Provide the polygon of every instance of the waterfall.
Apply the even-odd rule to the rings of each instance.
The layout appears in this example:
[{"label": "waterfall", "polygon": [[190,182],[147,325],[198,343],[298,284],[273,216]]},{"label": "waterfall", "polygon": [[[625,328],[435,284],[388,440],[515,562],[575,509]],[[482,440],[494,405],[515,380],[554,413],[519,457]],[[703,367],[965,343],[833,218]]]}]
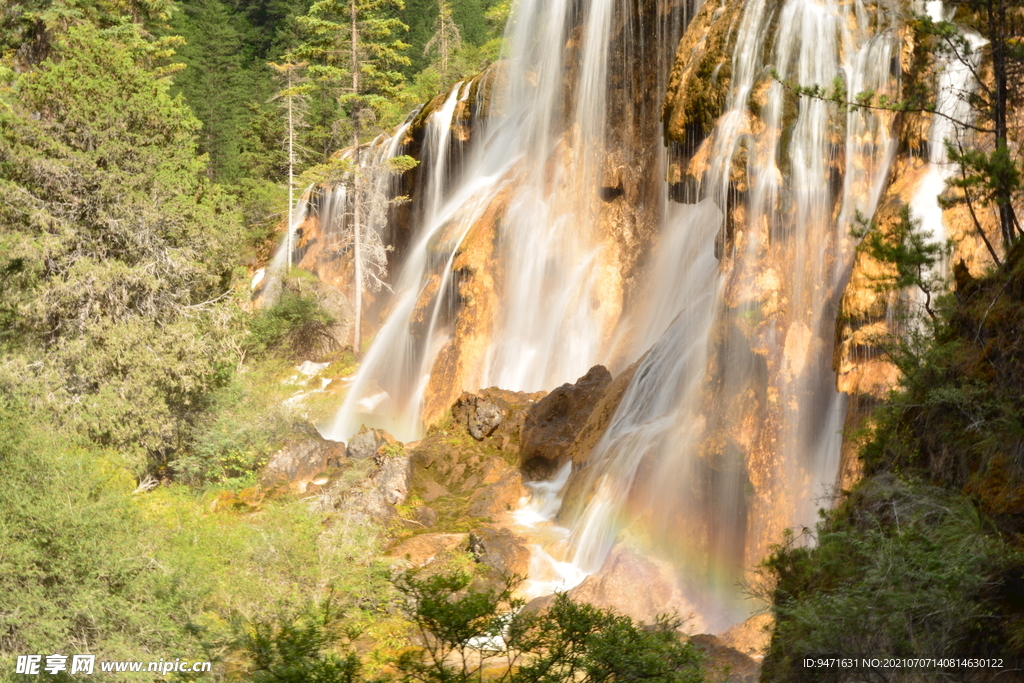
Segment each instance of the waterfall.
[{"label": "waterfall", "polygon": [[[971,92],[975,84],[974,74],[981,56],[979,50],[987,41],[973,31],[965,31],[963,35],[971,49],[971,55],[965,55],[966,61],[942,56],[938,57],[936,66],[938,73],[936,112],[931,121],[928,139],[928,163],[926,172],[911,203],[912,216],[921,220],[922,227],[932,242],[943,243],[948,238],[938,198],[945,188],[945,183],[955,170],[949,162],[945,141],[955,144],[971,144],[966,141],[963,126],[956,126],[955,121],[970,123],[972,119],[972,109],[965,93]],[[952,12],[948,11],[941,0],[929,0],[926,4],[926,10],[931,19],[937,22],[951,18]]]},{"label": "waterfall", "polygon": [[291,223],[286,226],[286,233],[283,238],[281,246],[277,249],[269,265],[263,270],[257,272],[252,281],[251,287],[259,298],[259,305],[266,307],[272,305],[277,302],[280,292],[283,279],[287,273],[289,262],[289,254],[288,247],[294,245],[293,237],[301,224],[307,219],[311,209],[311,200],[313,193],[313,187],[309,186],[301,195],[294,210]]},{"label": "waterfall", "polygon": [[[668,200],[666,186],[667,152],[657,143],[665,78],[640,83],[634,72],[643,69],[664,75],[691,8],[669,0],[634,4],[613,0],[520,0],[508,27],[509,56],[495,94],[475,96],[504,104],[473,129],[465,149],[452,133],[472,86],[460,82],[426,115],[417,191],[417,219],[384,321],[335,420],[324,432],[328,438],[347,439],[364,424],[387,429],[403,442],[420,438],[429,404],[489,385],[524,391],[547,389],[580,376],[598,362],[618,370],[642,357],[607,430],[585,465],[568,478],[586,491],[581,504],[558,514],[567,528],[558,555],[541,558],[562,577],[596,572],[624,534],[646,552],[671,561],[702,622],[718,630],[748,615],[736,585],[790,527],[812,524],[836,477],[845,405],[832,369],[835,318],[855,250],[849,232],[855,215],[873,215],[895,154],[891,113],[846,110],[821,100],[797,97],[783,84],[821,85],[842,77],[849,91],[896,95],[901,47],[897,6],[883,2],[869,11],[862,0],[748,0],[730,30],[733,52],[726,108],[693,155],[706,161],[685,205]],[[559,496],[551,486],[536,488],[536,514],[550,515]]]},{"label": "waterfall", "polygon": [[[506,109],[473,132],[474,144],[453,163],[451,133],[456,104],[468,94],[468,84],[456,85],[427,121],[423,144],[418,232],[402,266],[389,315],[362,364],[355,382],[332,424],[323,431],[329,438],[346,439],[365,424],[390,430],[398,439],[411,440],[420,437],[425,398],[436,384],[471,390],[494,384],[510,390],[535,391],[576,379],[596,363],[609,362],[623,306],[623,285],[610,236],[598,226],[605,202],[600,193],[610,162],[607,140],[609,45],[613,31],[631,35],[630,27],[614,24],[625,19],[628,3],[602,0],[583,6],[569,0],[523,0],[516,8],[508,26],[509,61],[500,98]],[[454,317],[461,283],[453,275],[453,265],[468,235],[483,217],[492,215],[495,246],[493,295],[496,301],[473,344],[457,345]],[[673,45],[681,27],[675,10],[662,11],[674,28],[662,37],[665,45]],[[434,374],[453,354],[459,358],[447,364],[456,377],[437,379]],[[563,74],[576,73],[575,83],[567,89]],[[564,49],[570,34],[578,46],[574,52]],[[651,130],[659,128],[653,112]]]},{"label": "waterfall", "polygon": [[[573,532],[573,563],[589,573],[597,570],[622,532],[644,540],[648,551],[671,559],[679,569],[696,611],[714,630],[743,619],[751,608],[742,603],[736,584],[793,525],[812,525],[837,471],[844,403],[834,386],[831,358],[835,309],[851,263],[850,222],[855,213],[873,214],[895,149],[889,130],[890,115],[859,112],[848,114],[821,100],[795,99],[781,83],[766,78],[766,69],[774,64],[783,80],[801,85],[827,84],[840,73],[854,90],[892,91],[890,64],[899,44],[894,8],[881,7],[870,19],[862,4],[787,0],[773,12],[768,2],[748,2],[737,32],[729,106],[705,144],[713,151],[697,192],[702,201],[668,219],[662,254],[693,281],[658,277],[681,290],[655,293],[657,320],[673,321],[639,366],[612,422],[583,471],[591,496],[586,505],[567,516]],[[712,248],[706,225],[725,231],[719,268],[708,258]]]}]

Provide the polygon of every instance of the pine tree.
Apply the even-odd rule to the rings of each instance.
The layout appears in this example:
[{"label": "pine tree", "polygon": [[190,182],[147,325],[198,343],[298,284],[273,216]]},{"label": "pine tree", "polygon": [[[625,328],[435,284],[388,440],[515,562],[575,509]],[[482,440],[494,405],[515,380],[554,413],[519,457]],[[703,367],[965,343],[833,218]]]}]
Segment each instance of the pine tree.
[{"label": "pine tree", "polygon": [[[307,31],[307,41],[294,51],[294,58],[309,60],[308,72],[326,92],[338,93],[338,101],[346,112],[353,150],[353,159],[359,159],[362,134],[397,91],[404,78],[397,69],[410,62],[402,53],[409,46],[393,36],[408,29],[400,20],[388,15],[388,9],[402,9],[401,0],[321,0],[313,5],[307,15],[299,18],[299,23]],[[365,193],[360,172],[352,174],[352,222],[355,302],[354,351],[358,355],[361,345],[362,292],[366,275],[363,250],[367,226],[371,225],[362,202]]]},{"label": "pine tree", "polygon": [[174,18],[172,28],[185,38],[185,44],[178,49],[178,55],[188,66],[176,76],[174,92],[181,92],[195,115],[203,124],[199,137],[201,151],[208,155],[210,162],[207,168],[209,177],[220,182],[230,182],[240,175],[239,155],[240,131],[245,115],[245,102],[260,98],[255,78],[244,58],[243,42],[239,24],[245,23],[233,15],[226,4],[219,0],[209,0],[202,2],[185,2]]},{"label": "pine tree", "polygon": [[438,0],[438,15],[434,25],[434,34],[424,47],[424,54],[428,55],[436,51],[438,58],[442,82],[447,82],[449,73],[450,57],[462,47],[462,39],[460,30],[454,19],[450,0]]},{"label": "pine tree", "polygon": [[307,109],[307,96],[309,88],[305,78],[300,75],[300,71],[307,66],[306,62],[278,64],[271,62],[270,65],[284,82],[285,87],[272,98],[282,103],[286,119],[286,133],[284,142],[287,150],[288,180],[288,226],[285,246],[288,256],[288,269],[292,266],[294,215],[295,200],[294,195],[294,178],[299,152],[297,142],[297,132],[304,124],[304,119]]}]

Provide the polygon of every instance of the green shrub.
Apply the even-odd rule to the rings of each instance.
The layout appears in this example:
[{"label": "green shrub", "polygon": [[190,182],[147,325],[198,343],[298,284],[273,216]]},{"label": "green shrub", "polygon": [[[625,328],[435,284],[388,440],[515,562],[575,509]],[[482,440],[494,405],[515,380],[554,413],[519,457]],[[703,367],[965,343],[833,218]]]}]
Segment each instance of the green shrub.
[{"label": "green shrub", "polygon": [[[832,655],[953,656],[1004,654],[1021,650],[1022,623],[1011,598],[1024,573],[1024,553],[994,534],[969,499],[941,488],[887,474],[866,479],[840,508],[827,514],[818,528],[815,547],[808,546],[804,538],[792,537],[766,560],[765,568],[776,584],[771,599],[777,625],[764,668],[765,681],[816,681],[817,672],[803,668],[802,658],[812,654]],[[921,672],[922,678],[901,680],[934,680],[935,672]],[[858,680],[859,672],[850,672],[845,680]]]},{"label": "green shrub", "polygon": [[315,296],[300,294],[287,287],[283,287],[280,297],[274,305],[255,314],[250,323],[249,329],[248,348],[253,354],[258,355],[273,351],[290,358],[297,359],[322,356],[336,348],[337,344],[329,329],[336,321],[320,305]]},{"label": "green shrub", "polygon": [[150,653],[177,653],[182,656],[198,655],[202,650],[188,636],[183,608],[189,601],[187,589],[168,580],[154,560],[145,524],[131,496],[136,484],[116,454],[78,443],[74,438],[56,434],[0,392],[0,549],[0,658],[9,663],[15,655],[31,653],[92,653],[108,659],[151,659]]}]

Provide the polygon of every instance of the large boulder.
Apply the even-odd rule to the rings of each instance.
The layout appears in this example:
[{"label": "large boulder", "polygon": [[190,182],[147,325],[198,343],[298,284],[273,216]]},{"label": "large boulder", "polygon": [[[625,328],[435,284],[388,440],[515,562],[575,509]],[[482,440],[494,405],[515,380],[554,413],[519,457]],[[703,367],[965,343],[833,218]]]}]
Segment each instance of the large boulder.
[{"label": "large boulder", "polygon": [[592,453],[608,428],[615,413],[640,364],[645,359],[642,357],[617,376],[606,388],[587,420],[568,450],[568,457],[572,462],[572,472],[562,492],[563,502],[558,514],[558,520],[564,524],[571,519],[587,501],[592,492],[588,488],[585,471]]},{"label": "large boulder", "polygon": [[526,539],[505,528],[482,527],[469,533],[469,549],[476,561],[489,567],[501,577],[526,576],[529,569],[530,555]]},{"label": "large boulder", "polygon": [[613,609],[642,623],[653,623],[659,615],[674,613],[683,618],[690,618],[683,627],[690,632],[705,630],[705,623],[695,613],[694,607],[682,594],[674,569],[669,563],[642,556],[618,544],[612,550],[599,571],[586,578],[583,582],[568,592],[568,596],[576,601]]},{"label": "large boulder", "polygon": [[486,437],[491,436],[503,421],[507,410],[507,405],[503,407],[498,402],[472,394],[464,393],[455,403],[452,408],[453,417],[456,422],[465,427],[472,437],[478,441],[482,441]]},{"label": "large boulder", "polygon": [[304,493],[311,483],[324,484],[332,471],[338,468],[346,461],[346,448],[344,443],[325,439],[309,424],[297,437],[287,442],[280,450],[273,454],[260,475],[260,484],[266,488],[279,487],[284,486]]},{"label": "large boulder", "polygon": [[372,462],[362,461],[371,468],[365,477],[355,483],[347,482],[343,477],[325,491],[321,504],[324,509],[337,511],[350,523],[362,524],[387,522],[398,516],[397,506],[406,502],[412,482],[410,460],[406,454],[378,457]]},{"label": "large boulder", "polygon": [[612,380],[612,376],[604,366],[593,367],[574,384],[564,384],[536,403],[527,413],[520,440],[520,467],[528,480],[549,479],[571,456],[570,449]]},{"label": "large boulder", "polygon": [[384,448],[399,443],[389,433],[383,430],[369,428],[364,425],[359,432],[350,439],[347,451],[348,457],[354,460],[360,460],[374,457],[383,453]]}]

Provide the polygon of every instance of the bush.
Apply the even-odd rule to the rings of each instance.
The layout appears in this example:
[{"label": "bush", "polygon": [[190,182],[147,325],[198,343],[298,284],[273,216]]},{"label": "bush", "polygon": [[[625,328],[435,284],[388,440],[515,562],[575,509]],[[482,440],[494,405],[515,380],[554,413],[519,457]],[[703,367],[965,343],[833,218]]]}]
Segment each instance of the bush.
[{"label": "bush", "polygon": [[278,300],[273,306],[257,313],[250,322],[248,349],[257,356],[272,351],[293,359],[321,357],[337,348],[337,342],[329,329],[337,321],[323,309],[314,295],[304,295],[284,286]]},{"label": "bush", "polygon": [[[523,603],[511,595],[519,579],[509,580],[499,589],[476,589],[469,574],[458,572],[420,577],[416,572],[398,576],[395,587],[406,597],[405,610],[420,643],[403,651],[387,666],[382,680],[399,680],[405,683],[464,683],[487,680],[515,683],[590,683],[644,681],[655,683],[699,683],[704,680],[697,651],[679,639],[678,621],[665,617],[652,626],[641,626],[626,617],[557,595],[545,613],[520,613]],[[274,623],[253,624],[243,642],[254,681],[317,681],[321,683],[352,683],[364,679],[351,652],[341,657],[329,651],[356,635],[339,629],[327,605],[318,612]]]},{"label": "bush", "polygon": [[703,680],[699,654],[691,645],[681,642],[677,629],[681,622],[667,617],[648,627],[636,624],[628,617],[570,600],[564,593],[555,596],[547,612],[520,612],[524,602],[512,597],[518,579],[508,580],[500,590],[475,590],[467,573],[421,577],[408,573],[396,584],[409,600],[408,616],[421,636],[422,646],[405,651],[395,664],[404,682],[449,683],[476,680],[487,671],[492,679],[514,683],[552,683],[559,681],[582,683],[641,680],[663,683],[696,683]]},{"label": "bush", "polygon": [[166,578],[153,561],[145,527],[131,496],[136,483],[115,454],[84,445],[47,429],[0,391],[0,549],[0,593],[3,597],[0,613],[0,656],[9,663],[15,655],[31,653],[77,653],[86,651],[111,659],[150,659],[149,652],[189,653],[182,606],[188,602],[187,593]]},{"label": "bush", "polygon": [[[777,623],[764,669],[765,680],[776,682],[817,681],[819,673],[803,667],[801,659],[809,655],[964,656],[1007,655],[1024,649],[1024,626],[1012,597],[1024,571],[1024,554],[991,532],[970,499],[921,482],[882,474],[864,481],[841,508],[826,514],[817,531],[817,547],[811,548],[800,538],[792,537],[765,561],[765,570],[776,582],[771,598]],[[899,680],[941,680],[934,671],[922,671],[920,679],[908,678]],[[850,671],[834,680],[861,680],[862,672]]]}]

